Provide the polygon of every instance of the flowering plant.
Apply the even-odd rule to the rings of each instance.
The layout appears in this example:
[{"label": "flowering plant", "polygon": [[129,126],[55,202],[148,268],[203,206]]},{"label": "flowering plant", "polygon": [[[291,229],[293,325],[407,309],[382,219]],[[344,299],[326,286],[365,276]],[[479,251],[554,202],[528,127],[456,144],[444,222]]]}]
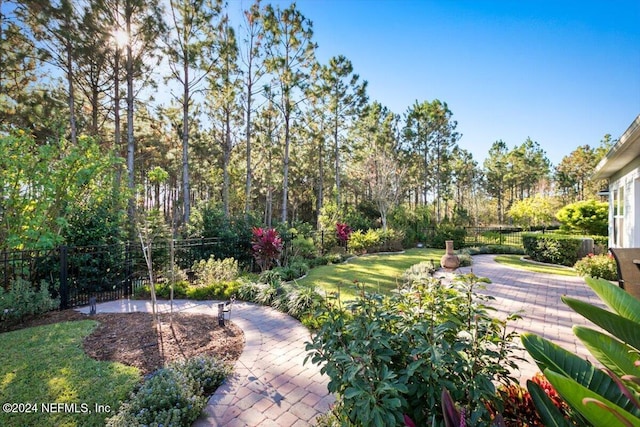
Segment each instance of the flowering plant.
[{"label": "flowering plant", "polygon": [[349,238],[353,231],[346,223],[336,223],[336,235],[341,244],[345,244],[349,239]]},{"label": "flowering plant", "polygon": [[254,257],[257,261],[262,271],[267,270],[272,266],[274,260],[278,259],[283,249],[283,243],[277,231],[272,228],[261,228],[255,227],[251,230],[253,235],[252,242],[252,248]]},{"label": "flowering plant", "polygon": [[596,278],[601,278],[607,280],[614,281],[618,280],[617,266],[615,260],[611,254],[607,254],[595,255],[591,253],[584,257],[573,266],[580,276],[588,276]]}]

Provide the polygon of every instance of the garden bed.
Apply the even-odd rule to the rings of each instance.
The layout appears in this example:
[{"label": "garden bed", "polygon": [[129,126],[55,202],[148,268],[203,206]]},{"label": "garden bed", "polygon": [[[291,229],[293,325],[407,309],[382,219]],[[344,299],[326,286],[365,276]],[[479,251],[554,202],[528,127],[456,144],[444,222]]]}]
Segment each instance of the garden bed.
[{"label": "garden bed", "polygon": [[139,368],[143,375],[149,374],[170,362],[204,354],[218,357],[233,363],[239,358],[244,346],[244,336],[242,330],[232,323],[227,323],[226,327],[219,327],[215,317],[201,314],[173,313],[173,325],[169,324],[169,314],[160,314],[160,334],[157,333],[153,325],[152,313],[100,313],[93,316],[88,316],[73,310],[53,311],[13,328],[18,329],[67,321],[85,320],[89,319],[98,321],[99,325],[84,341],[83,346],[86,354],[97,360],[118,362]]}]

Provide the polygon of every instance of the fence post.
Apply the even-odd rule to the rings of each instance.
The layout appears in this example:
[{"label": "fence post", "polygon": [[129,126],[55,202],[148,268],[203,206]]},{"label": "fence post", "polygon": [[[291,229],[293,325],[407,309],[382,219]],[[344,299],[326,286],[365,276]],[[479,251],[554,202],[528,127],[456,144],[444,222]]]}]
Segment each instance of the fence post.
[{"label": "fence post", "polygon": [[60,258],[60,309],[63,310],[68,308],[69,304],[68,273],[68,246],[59,246]]}]

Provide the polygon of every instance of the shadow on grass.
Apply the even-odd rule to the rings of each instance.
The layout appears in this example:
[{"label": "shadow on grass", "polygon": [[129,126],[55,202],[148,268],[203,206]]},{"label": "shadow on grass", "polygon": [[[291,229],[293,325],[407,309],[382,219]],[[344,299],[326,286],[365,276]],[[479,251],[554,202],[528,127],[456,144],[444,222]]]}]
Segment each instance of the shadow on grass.
[{"label": "shadow on grass", "polygon": [[0,348],[4,349],[0,355],[0,398],[2,402],[29,403],[31,411],[26,413],[26,406],[12,413],[5,411],[0,412],[0,426],[25,426],[46,427],[54,425],[77,426],[104,426],[106,418],[115,414],[121,400],[125,399],[141,379],[138,369],[117,363],[97,361],[88,357],[82,349],[82,340],[96,327],[96,321],[63,322],[0,334]]}]

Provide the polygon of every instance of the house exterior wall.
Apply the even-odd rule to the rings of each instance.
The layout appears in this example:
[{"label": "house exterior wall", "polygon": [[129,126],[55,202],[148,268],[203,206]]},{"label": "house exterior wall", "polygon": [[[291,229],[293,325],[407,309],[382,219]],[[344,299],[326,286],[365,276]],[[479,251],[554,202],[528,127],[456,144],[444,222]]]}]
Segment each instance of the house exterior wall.
[{"label": "house exterior wall", "polygon": [[628,164],[621,170],[610,177],[609,192],[609,247],[640,247],[640,157],[636,157],[633,161]]}]

